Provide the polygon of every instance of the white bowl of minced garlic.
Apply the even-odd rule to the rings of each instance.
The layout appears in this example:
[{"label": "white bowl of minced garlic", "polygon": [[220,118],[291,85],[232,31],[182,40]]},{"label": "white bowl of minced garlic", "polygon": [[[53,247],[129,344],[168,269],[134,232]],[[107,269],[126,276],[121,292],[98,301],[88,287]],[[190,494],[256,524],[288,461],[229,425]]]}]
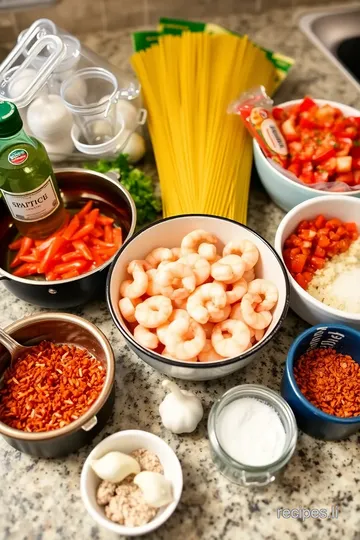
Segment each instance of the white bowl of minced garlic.
[{"label": "white bowl of minced garlic", "polygon": [[152,532],[163,524],[175,511],[181,496],[183,484],[183,477],[180,463],[174,451],[160,438],[148,432],[137,430],[128,430],[116,433],[103,440],[94,448],[85,461],[81,476],[81,494],[83,502],[88,512],[98,524],[115,533],[125,536],[139,536]]}]

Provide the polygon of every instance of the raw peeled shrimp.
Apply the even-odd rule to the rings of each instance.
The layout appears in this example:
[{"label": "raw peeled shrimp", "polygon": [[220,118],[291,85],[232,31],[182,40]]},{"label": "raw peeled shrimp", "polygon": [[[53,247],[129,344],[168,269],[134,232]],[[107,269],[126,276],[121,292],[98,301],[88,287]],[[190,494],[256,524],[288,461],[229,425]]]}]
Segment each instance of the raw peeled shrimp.
[{"label": "raw peeled shrimp", "polygon": [[127,270],[133,277],[133,281],[129,280],[123,281],[120,287],[120,292],[121,296],[126,297],[133,299],[138,298],[145,294],[148,286],[148,276],[146,273],[145,269],[148,263],[146,261],[136,260],[130,263]]},{"label": "raw peeled shrimp", "polygon": [[231,307],[228,303],[223,309],[212,309],[210,306],[209,313],[209,322],[214,323],[218,323],[228,319],[229,316],[231,311]]},{"label": "raw peeled shrimp", "polygon": [[141,298],[137,298],[131,299],[128,297],[124,297],[119,300],[119,308],[122,315],[126,321],[131,323],[136,322],[135,315],[135,306],[142,302]]},{"label": "raw peeled shrimp", "polygon": [[179,247],[174,247],[176,248],[172,248],[171,251],[173,255],[174,258],[173,259],[174,261],[178,260],[181,256],[181,248]]},{"label": "raw peeled shrimp", "polygon": [[223,250],[223,256],[225,256],[233,254],[240,255],[245,265],[245,270],[249,270],[255,266],[259,258],[259,252],[257,248],[254,243],[246,239],[241,240],[237,240],[228,242],[225,246]]},{"label": "raw peeled shrimp", "polygon": [[[230,317],[232,319],[240,320],[246,324],[246,323],[243,317],[241,309],[241,304],[240,302],[238,303],[233,305],[231,310]],[[255,342],[256,342],[260,341],[263,337],[265,333],[265,329],[255,329],[247,325],[249,328],[251,336],[251,339]]]},{"label": "raw peeled shrimp", "polygon": [[[165,267],[160,269],[154,279],[157,284],[162,288],[161,290],[162,294],[172,299],[182,299],[186,298],[195,290],[196,284],[196,277],[191,267],[178,261],[170,263],[168,263]],[[179,278],[182,282],[176,281]]]},{"label": "raw peeled shrimp", "polygon": [[198,229],[191,232],[185,236],[182,240],[181,245],[181,251],[183,256],[190,253],[196,253],[201,243],[215,244],[219,241],[216,236],[202,229]]},{"label": "raw peeled shrimp", "polygon": [[265,329],[270,325],[272,318],[271,312],[267,311],[258,312],[254,309],[263,301],[260,295],[253,294],[248,292],[244,296],[241,301],[241,312],[244,319],[246,323],[251,327],[257,330]]},{"label": "raw peeled shrimp", "polygon": [[261,303],[257,307],[257,312],[270,311],[276,304],[278,300],[278,290],[275,284],[269,280],[261,279],[256,279],[250,283],[248,287],[248,292],[252,294],[257,294],[264,298]]},{"label": "raw peeled shrimp", "polygon": [[160,263],[164,261],[174,261],[175,259],[174,255],[171,249],[159,247],[154,249],[147,255],[145,259],[153,268],[157,268]]},{"label": "raw peeled shrimp", "polygon": [[166,340],[166,348],[172,356],[179,360],[189,360],[190,358],[197,357],[204,347],[206,340],[205,332],[201,325],[195,321],[190,319],[190,323],[181,318],[170,323]]},{"label": "raw peeled shrimp", "polygon": [[227,299],[224,288],[221,284],[213,282],[214,283],[207,283],[200,286],[190,295],[187,301],[187,311],[194,320],[202,324],[208,323],[210,316],[209,309],[215,311],[222,309],[226,306]]},{"label": "raw peeled shrimp", "polygon": [[244,272],[243,277],[248,283],[254,280],[255,278],[255,272],[254,268],[251,269]]},{"label": "raw peeled shrimp", "polygon": [[[174,360],[178,360],[178,359],[173,357],[169,352],[166,347],[165,347],[162,353],[161,352],[161,356],[163,356],[170,359]],[[189,358],[183,361],[190,362],[197,362],[198,358],[198,357],[194,356],[196,357]]]},{"label": "raw peeled shrimp", "polygon": [[196,286],[203,284],[210,276],[211,265],[207,259],[202,257],[196,253],[191,253],[180,258],[178,262],[182,263],[189,266],[192,270],[195,276],[196,280]]},{"label": "raw peeled shrimp", "polygon": [[167,322],[159,326],[156,330],[157,336],[159,340],[162,344],[166,345],[166,337],[168,332],[169,324],[175,320],[181,319],[181,318],[185,320],[189,325],[190,321],[190,316],[185,309],[174,309],[171,314]]},{"label": "raw peeled shrimp", "polygon": [[205,332],[207,340],[211,338],[212,331],[216,323],[208,322],[202,325],[202,326]]},{"label": "raw peeled shrimp", "polygon": [[240,256],[236,255],[229,255],[222,258],[218,261],[212,264],[211,269],[211,276],[217,281],[228,283],[232,283],[242,278],[243,274],[245,270],[245,265]]},{"label": "raw peeled shrimp", "polygon": [[215,326],[212,333],[211,342],[216,352],[224,358],[240,356],[249,346],[250,340],[250,331],[247,325],[239,320],[229,319],[220,323]]},{"label": "raw peeled shrimp", "polygon": [[248,284],[244,278],[241,278],[241,279],[229,285],[230,289],[226,289],[227,302],[228,304],[232,304],[239,301],[246,293],[248,289]]},{"label": "raw peeled shrimp", "polygon": [[157,283],[155,280],[158,270],[154,268],[152,268],[146,272],[148,277],[148,284],[147,288],[146,293],[150,296],[160,295],[162,293],[162,289]]},{"label": "raw peeled shrimp", "polygon": [[141,345],[146,348],[151,349],[156,349],[159,344],[159,340],[156,334],[147,328],[139,324],[134,329],[133,335],[136,341]]},{"label": "raw peeled shrimp", "polygon": [[156,328],[167,321],[171,314],[173,309],[171,300],[165,296],[157,295],[158,296],[153,296],[136,306],[135,311],[135,317],[138,323],[146,328]]},{"label": "raw peeled shrimp", "polygon": [[215,260],[217,256],[217,250],[215,245],[210,243],[204,242],[199,245],[198,249],[198,253],[200,257],[204,258],[210,262],[215,262]]},{"label": "raw peeled shrimp", "polygon": [[200,353],[198,355],[198,360],[201,362],[206,362],[219,360],[223,360],[223,357],[216,352],[212,345],[211,340],[212,339],[206,339],[206,342],[204,347]]}]

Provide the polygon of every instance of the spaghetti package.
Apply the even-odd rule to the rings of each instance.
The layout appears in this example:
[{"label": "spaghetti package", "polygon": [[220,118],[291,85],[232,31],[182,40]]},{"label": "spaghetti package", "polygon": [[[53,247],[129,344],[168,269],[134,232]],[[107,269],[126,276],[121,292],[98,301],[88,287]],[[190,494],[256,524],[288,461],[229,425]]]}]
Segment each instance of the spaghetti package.
[{"label": "spaghetti package", "polygon": [[266,93],[264,86],[260,86],[243,93],[238,99],[231,103],[228,109],[228,113],[239,114],[252,137],[256,139],[260,147],[265,155],[281,165],[285,166],[288,153],[287,144],[272,114],[272,108],[273,102]]}]

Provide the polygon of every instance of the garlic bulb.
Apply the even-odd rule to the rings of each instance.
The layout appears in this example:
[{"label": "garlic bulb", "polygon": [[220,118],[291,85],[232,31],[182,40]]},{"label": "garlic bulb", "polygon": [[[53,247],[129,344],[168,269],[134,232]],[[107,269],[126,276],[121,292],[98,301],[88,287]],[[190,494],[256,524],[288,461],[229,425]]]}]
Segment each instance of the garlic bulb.
[{"label": "garlic bulb", "polygon": [[109,482],[118,483],[131,474],[136,474],[140,473],[140,465],[134,458],[121,452],[114,451],[106,454],[100,459],[92,461],[91,466],[98,477]]},{"label": "garlic bulb", "polygon": [[122,153],[127,154],[130,163],[135,163],[141,159],[144,155],[146,150],[145,145],[145,140],[141,135],[134,131],[130,136],[126,143],[125,147],[122,149]]},{"label": "garlic bulb", "polygon": [[184,433],[190,433],[194,431],[201,420],[203,416],[203,408],[201,402],[193,393],[180,389],[175,383],[167,380],[164,380],[162,384],[165,388],[169,389],[170,393],[163,400],[159,407],[159,411],[163,425],[172,432],[177,434]]},{"label": "garlic bulb", "polygon": [[126,128],[130,130],[134,129],[135,125],[136,125],[138,116],[138,112],[135,106],[133,105],[127,100],[120,99],[116,105],[116,109],[117,115],[121,117],[123,121]]},{"label": "garlic bulb", "polygon": [[13,79],[10,83],[8,89],[8,94],[11,99],[15,99],[27,91],[29,86],[33,82],[37,75],[36,69],[27,68],[22,70],[18,73],[15,72]]},{"label": "garlic bulb", "polygon": [[155,508],[159,508],[173,502],[172,487],[171,482],[165,478],[163,474],[147,471],[143,471],[134,477],[134,483],[139,487],[146,502],[146,503]]},{"label": "garlic bulb", "polygon": [[27,112],[27,122],[30,129],[34,136],[42,140],[46,140],[53,143],[67,135],[70,135],[72,124],[72,116],[64,104],[60,96],[53,94],[51,95],[38,97],[30,105]]}]

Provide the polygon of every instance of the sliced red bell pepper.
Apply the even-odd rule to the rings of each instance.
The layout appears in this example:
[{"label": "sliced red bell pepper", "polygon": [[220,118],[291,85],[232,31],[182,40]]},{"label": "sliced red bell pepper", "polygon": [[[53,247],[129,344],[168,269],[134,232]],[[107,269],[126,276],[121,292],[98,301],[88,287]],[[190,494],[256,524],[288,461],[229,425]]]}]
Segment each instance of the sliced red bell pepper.
[{"label": "sliced red bell pepper", "polygon": [[81,256],[85,258],[87,260],[92,261],[93,257],[91,252],[87,245],[83,241],[79,240],[77,241],[72,242],[73,246],[77,252],[80,252]]},{"label": "sliced red bell pepper", "polygon": [[72,219],[67,227],[63,233],[62,232],[62,237],[66,239],[66,240],[70,240],[79,228],[80,226],[80,221],[78,215],[76,214]]},{"label": "sliced red bell pepper", "polygon": [[74,260],[78,260],[82,258],[82,254],[78,251],[75,250],[64,254],[61,256],[61,260],[64,262],[69,262]]},{"label": "sliced red bell pepper", "polygon": [[21,246],[18,252],[12,262],[11,261],[10,267],[13,268],[21,264],[21,257],[28,254],[33,246],[34,244],[34,240],[28,237],[23,237],[21,242]]},{"label": "sliced red bell pepper", "polygon": [[92,224],[95,228],[95,225],[97,222],[99,215],[100,210],[97,208],[93,210],[86,216],[85,222],[88,223]]},{"label": "sliced red bell pepper", "polygon": [[105,248],[112,248],[116,247],[114,243],[109,243],[97,238],[93,238],[92,237],[91,242],[94,246],[99,246]]},{"label": "sliced red bell pepper", "polygon": [[79,260],[72,261],[67,263],[56,265],[53,269],[54,273],[62,276],[63,274],[71,271],[76,270],[80,273],[88,266],[88,262],[87,261],[83,259],[79,259]]},{"label": "sliced red bell pepper", "polygon": [[63,273],[61,276],[62,279],[70,279],[76,277],[78,277],[80,275],[78,271],[78,270],[75,270],[75,269],[68,272]]},{"label": "sliced red bell pepper", "polygon": [[79,221],[81,219],[88,214],[91,210],[93,206],[93,201],[91,200],[87,202],[83,207],[77,214]]},{"label": "sliced red bell pepper", "polygon": [[38,273],[38,267],[39,267],[38,263],[25,263],[18,267],[13,273],[14,276],[20,277],[24,277],[36,274]]},{"label": "sliced red bell pepper", "polygon": [[16,240],[9,244],[9,246],[8,246],[10,250],[15,251],[19,250],[21,246],[22,242],[22,238],[20,238]]},{"label": "sliced red bell pepper", "polygon": [[62,247],[66,244],[66,240],[63,237],[59,236],[55,237],[47,249],[39,266],[40,273],[45,273],[48,271],[49,267],[54,260],[55,256],[58,255]]},{"label": "sliced red bell pepper", "polygon": [[113,227],[110,225],[105,225],[104,230],[104,241],[107,243],[112,244],[113,242]]},{"label": "sliced red bell pepper", "polygon": [[118,227],[115,227],[113,230],[113,241],[116,246],[119,247],[122,245],[122,229]]},{"label": "sliced red bell pepper", "polygon": [[114,223],[114,219],[109,217],[102,214],[100,214],[97,219],[97,223],[104,226],[106,225],[110,225]]},{"label": "sliced red bell pepper", "polygon": [[80,239],[84,237],[90,233],[94,229],[94,225],[91,223],[87,223],[87,224],[80,228],[76,233],[72,235],[71,239],[72,241]]}]

